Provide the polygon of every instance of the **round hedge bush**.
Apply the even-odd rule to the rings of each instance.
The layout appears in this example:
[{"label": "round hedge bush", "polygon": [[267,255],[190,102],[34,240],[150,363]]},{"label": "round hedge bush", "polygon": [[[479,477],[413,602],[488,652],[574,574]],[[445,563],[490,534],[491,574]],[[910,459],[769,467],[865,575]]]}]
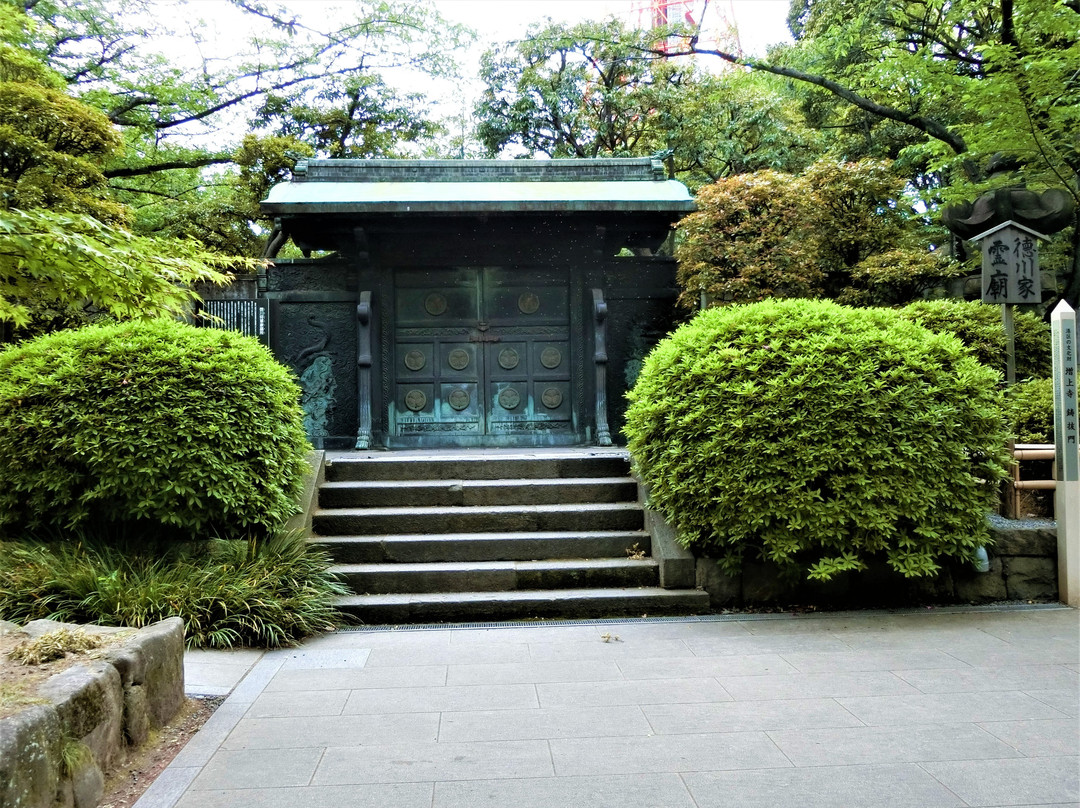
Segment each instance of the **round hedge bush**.
[{"label": "round hedge bush", "polygon": [[674,332],[649,354],[630,399],[625,430],[634,464],[650,490],[650,502],[676,526],[682,543],[717,557],[729,572],[736,572],[744,556],[755,554],[813,579],[827,579],[837,572],[864,568],[869,557],[884,556],[891,567],[908,577],[934,574],[941,556],[966,558],[988,539],[987,519],[1007,462],[998,375],[975,360],[954,337],[930,332],[888,309],[850,309],[826,301],[784,300],[706,310]]},{"label": "round hedge bush", "polygon": [[193,539],[255,535],[279,528],[295,510],[309,449],[303,430],[298,387],[289,373],[254,339],[224,330],[195,328],[169,319],[87,327],[43,336],[0,352],[0,534],[60,536],[69,531],[126,533],[130,527],[148,538]]},{"label": "round hedge bush", "polygon": [[[955,335],[984,364],[1006,374],[1006,337],[1000,307],[979,302],[950,299],[917,301],[899,309],[903,316],[935,332]],[[1016,311],[1014,317],[1014,335],[1016,355],[1016,376],[1018,380],[1047,377],[1051,372],[1051,342],[1049,325],[1032,312]]]}]

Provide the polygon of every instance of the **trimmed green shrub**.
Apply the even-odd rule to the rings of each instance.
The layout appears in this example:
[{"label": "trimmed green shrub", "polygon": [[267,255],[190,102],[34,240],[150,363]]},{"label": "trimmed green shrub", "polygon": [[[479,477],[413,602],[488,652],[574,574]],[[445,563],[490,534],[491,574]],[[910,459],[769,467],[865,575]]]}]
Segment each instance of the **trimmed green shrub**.
[{"label": "trimmed green shrub", "polygon": [[1054,439],[1054,404],[1052,379],[1034,379],[1012,385],[1006,392],[1006,413],[1010,431],[1016,443],[1052,443]]},{"label": "trimmed green shrub", "polygon": [[[955,335],[984,364],[1004,374],[1006,369],[1006,340],[1000,307],[979,302],[950,299],[917,301],[899,309],[901,315],[935,332]],[[1016,379],[1039,378],[1049,376],[1051,371],[1051,346],[1049,326],[1034,313],[1017,310],[1014,320],[1014,334],[1016,354]]]},{"label": "trimmed green shrub", "polygon": [[869,556],[884,556],[891,567],[908,577],[935,574],[942,556],[965,558],[989,539],[986,515],[997,500],[997,483],[1006,470],[1005,434],[996,373],[978,363],[955,338],[930,332],[888,309],[849,309],[826,301],[786,300],[707,310],[674,332],[648,356],[630,401],[625,432],[635,466],[650,490],[651,504],[674,524],[683,543],[714,556],[732,573],[750,552],[812,579],[827,579],[839,571],[863,569]]},{"label": "trimmed green shrub", "polygon": [[174,615],[183,618],[188,647],[277,646],[293,644],[306,636],[335,628],[337,618],[332,601],[346,590],[328,571],[329,558],[297,532],[281,532],[264,541],[212,541],[199,544],[198,553],[177,544],[158,554],[145,553],[145,549],[98,540],[75,543],[0,542],[0,616],[17,621],[46,618],[76,623],[140,627]]},{"label": "trimmed green shrub", "polygon": [[148,535],[188,538],[238,537],[277,529],[295,510],[306,465],[307,444],[302,425],[298,387],[289,373],[254,339],[219,329],[199,329],[169,320],[94,326],[42,336],[0,352],[0,533],[55,534],[74,529],[107,531],[130,525]]}]

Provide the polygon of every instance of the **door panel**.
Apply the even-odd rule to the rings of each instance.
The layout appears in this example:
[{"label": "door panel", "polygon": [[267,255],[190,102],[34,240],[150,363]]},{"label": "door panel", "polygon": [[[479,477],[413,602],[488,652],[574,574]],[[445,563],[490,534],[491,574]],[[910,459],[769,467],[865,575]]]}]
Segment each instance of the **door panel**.
[{"label": "door panel", "polygon": [[395,310],[395,402],[391,418],[391,435],[429,444],[442,442],[448,445],[499,445],[503,443],[528,443],[532,434],[541,444],[562,433],[572,438],[573,426],[570,343],[569,292],[566,273],[495,268],[467,268],[442,270],[405,270],[397,272]]}]

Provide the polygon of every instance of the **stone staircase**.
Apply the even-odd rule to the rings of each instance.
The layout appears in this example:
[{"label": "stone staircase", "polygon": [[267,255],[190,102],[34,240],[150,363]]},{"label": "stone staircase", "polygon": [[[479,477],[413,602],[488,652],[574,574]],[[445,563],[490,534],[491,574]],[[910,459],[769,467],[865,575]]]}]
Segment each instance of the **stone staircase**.
[{"label": "stone staircase", "polygon": [[338,608],[367,624],[689,614],[708,611],[708,595],[701,590],[660,588],[660,562],[650,555],[651,543],[626,454],[610,451],[552,450],[533,453],[466,452],[429,454],[341,455],[327,461],[312,519],[312,541],[324,547],[335,561],[334,570],[355,593],[339,600]]}]

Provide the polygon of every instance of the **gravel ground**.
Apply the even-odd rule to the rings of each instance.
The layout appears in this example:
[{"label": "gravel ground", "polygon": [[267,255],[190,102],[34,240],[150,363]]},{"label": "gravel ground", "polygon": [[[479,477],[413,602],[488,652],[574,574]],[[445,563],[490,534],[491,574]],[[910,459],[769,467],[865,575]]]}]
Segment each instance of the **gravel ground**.
[{"label": "gravel ground", "polygon": [[1008,529],[1031,529],[1048,528],[1052,529],[1056,528],[1056,522],[1054,519],[1042,518],[1008,519],[996,514],[991,514],[989,518],[991,525],[997,528]]}]

